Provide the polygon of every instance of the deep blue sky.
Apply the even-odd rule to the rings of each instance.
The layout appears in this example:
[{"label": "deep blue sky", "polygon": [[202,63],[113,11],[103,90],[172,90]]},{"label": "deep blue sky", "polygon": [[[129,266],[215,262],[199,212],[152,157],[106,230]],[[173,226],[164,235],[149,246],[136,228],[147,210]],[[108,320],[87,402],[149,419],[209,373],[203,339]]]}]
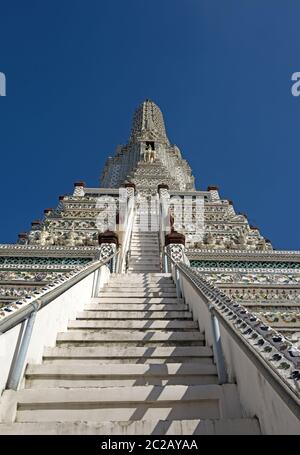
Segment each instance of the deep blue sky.
[{"label": "deep blue sky", "polygon": [[127,142],[133,109],[146,98],[154,99],[163,111],[170,140],[178,145],[192,166],[199,190],[210,184],[218,184],[222,197],[232,199],[237,211],[248,214],[249,219],[278,249],[300,249],[299,227],[299,163],[300,99],[291,95],[291,73],[300,70],[300,0],[294,0],[77,0],[5,0],[0,0],[0,70],[7,76],[7,97],[0,97],[1,211],[0,242],[14,242],[18,232],[29,229],[31,220],[42,217],[43,208],[56,206],[58,196],[72,191],[74,181],[82,179],[90,186],[98,186],[98,178],[106,157],[113,153],[117,144]]}]

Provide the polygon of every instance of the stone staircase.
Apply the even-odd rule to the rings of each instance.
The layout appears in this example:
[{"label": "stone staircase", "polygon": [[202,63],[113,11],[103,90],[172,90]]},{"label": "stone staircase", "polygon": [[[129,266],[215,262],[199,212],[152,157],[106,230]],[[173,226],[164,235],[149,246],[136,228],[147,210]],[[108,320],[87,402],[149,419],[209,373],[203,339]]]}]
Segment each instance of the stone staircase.
[{"label": "stone staircase", "polygon": [[4,391],[0,408],[2,416],[7,422],[0,425],[0,434],[101,434],[105,435],[154,434],[260,434],[259,426],[256,419],[243,418],[235,383],[219,385],[211,348],[205,345],[205,339],[183,299],[176,298],[176,290],[170,275],[161,273],[133,273],[128,274],[113,274],[97,298],[93,298],[69,325],[67,332],[58,333],[56,346],[45,349],[42,365],[28,365],[25,373],[24,388],[16,392]]},{"label": "stone staircase", "polygon": [[133,227],[131,242],[130,255],[128,271],[130,273],[142,273],[149,272],[147,273],[160,272],[161,268],[160,261],[159,243],[158,232],[150,229],[156,228],[153,225],[156,221],[155,217],[152,218],[152,226],[151,225],[151,220],[145,219],[139,214],[137,214]]}]

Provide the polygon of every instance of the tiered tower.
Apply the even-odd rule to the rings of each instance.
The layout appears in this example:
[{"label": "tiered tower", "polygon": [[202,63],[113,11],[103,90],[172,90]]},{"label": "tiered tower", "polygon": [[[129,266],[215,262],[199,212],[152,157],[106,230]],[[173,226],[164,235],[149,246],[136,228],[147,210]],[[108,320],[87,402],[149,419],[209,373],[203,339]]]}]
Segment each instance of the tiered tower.
[{"label": "tiered tower", "polygon": [[[42,421],[85,421],[110,418],[101,428],[93,423],[79,426],[83,432],[117,432],[121,427],[114,423],[120,390],[103,390],[110,381],[123,389],[130,403],[120,405],[125,420],[136,421],[146,405],[145,424],[134,424],[129,431],[140,432],[143,427],[154,434],[179,431],[183,434],[202,432],[242,433],[298,431],[300,365],[300,252],[275,250],[258,228],[250,225],[245,214],[236,213],[232,201],[221,198],[217,186],[210,186],[205,190],[196,190],[190,167],[177,146],[171,144],[167,136],[162,112],[155,103],[147,99],[135,111],[128,143],[118,147],[114,156],[107,159],[98,188],[89,187],[82,181],[75,182],[73,194],[60,196],[56,209],[45,208],[43,220],[33,220],[30,231],[19,234],[17,244],[0,244],[0,330],[16,343],[16,348],[8,348],[0,378],[0,391],[6,387],[0,407],[0,432],[38,432],[39,408]],[[22,331],[26,320],[30,338],[32,329],[30,304],[35,311],[47,305],[55,334],[35,335],[40,346],[52,346],[43,353],[30,345]],[[93,405],[89,413],[82,376],[87,364],[87,378],[100,392],[86,391]],[[61,295],[68,312],[54,316],[56,299]],[[50,404],[44,403],[39,394],[40,387],[51,387]],[[69,324],[67,332],[59,333],[54,347],[56,333],[67,329],[67,320],[74,316],[73,299],[81,313]],[[73,288],[96,273],[91,282],[75,292]],[[72,414],[77,402],[85,402],[84,411]],[[217,420],[212,427],[198,422],[204,418]],[[249,379],[255,382],[255,398],[251,397]],[[61,433],[72,432],[72,423],[61,427]],[[61,387],[72,389],[65,402]],[[99,362],[116,364],[105,369],[99,368]],[[111,392],[112,398],[114,411],[106,404]],[[87,299],[88,308],[80,306],[79,299]],[[51,424],[42,426],[46,432],[54,431]],[[125,205],[130,215],[123,218],[122,209]],[[142,386],[127,391],[132,382]],[[66,369],[59,367],[67,358]],[[47,362],[39,366],[25,364]],[[19,426],[14,422],[26,422],[25,426]],[[13,332],[20,325],[20,334]],[[27,388],[39,389],[25,393]],[[150,399],[153,391],[157,401]],[[130,414],[135,405],[138,412]],[[258,416],[260,428],[253,416]]]}]

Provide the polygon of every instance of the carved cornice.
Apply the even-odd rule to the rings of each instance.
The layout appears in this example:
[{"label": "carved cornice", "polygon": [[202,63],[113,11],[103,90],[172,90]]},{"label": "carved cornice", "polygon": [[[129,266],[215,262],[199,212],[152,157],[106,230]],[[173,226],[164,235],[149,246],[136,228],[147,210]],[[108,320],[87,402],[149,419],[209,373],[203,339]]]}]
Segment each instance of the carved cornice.
[{"label": "carved cornice", "polygon": [[0,257],[12,256],[33,257],[52,257],[85,258],[94,258],[99,250],[99,246],[85,246],[81,247],[71,246],[70,247],[58,246],[49,245],[49,246],[32,245],[10,244],[0,244]]},{"label": "carved cornice", "polygon": [[194,248],[190,249],[186,249],[186,254],[189,259],[210,260],[254,260],[260,261],[264,260],[273,261],[283,261],[300,262],[300,251],[271,250],[265,251],[238,250],[232,251],[225,250],[197,249]]}]

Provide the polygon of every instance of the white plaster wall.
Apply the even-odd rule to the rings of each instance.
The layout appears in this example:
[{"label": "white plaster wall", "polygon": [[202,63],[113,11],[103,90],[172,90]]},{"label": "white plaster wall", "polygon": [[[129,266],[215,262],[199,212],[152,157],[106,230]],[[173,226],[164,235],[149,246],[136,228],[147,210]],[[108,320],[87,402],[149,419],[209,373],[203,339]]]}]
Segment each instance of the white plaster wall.
[{"label": "white plaster wall", "polygon": [[266,379],[256,366],[247,356],[238,345],[228,334],[225,328],[220,323],[220,329],[223,351],[228,369],[230,380],[237,382],[240,399],[245,416],[250,417],[257,416],[260,422],[261,430],[263,434],[300,434],[300,421],[289,408],[281,398],[271,384]]},{"label": "white plaster wall", "polygon": [[5,333],[0,335],[0,395],[5,387],[11,364],[18,336],[20,330],[21,324],[18,325]]},{"label": "white plaster wall", "polygon": [[[289,408],[270,383],[265,378],[256,365],[242,350],[236,341],[232,338],[224,327],[220,323],[220,330],[223,352],[229,378],[229,382],[236,382],[237,384],[242,409],[245,417],[257,417],[260,423],[262,434],[300,434],[300,421]],[[207,305],[201,298],[189,281],[182,274],[181,279],[181,283],[185,298],[193,313],[193,318],[198,321],[201,332],[205,333],[206,341],[207,345],[212,346],[212,329],[210,315]]]}]

